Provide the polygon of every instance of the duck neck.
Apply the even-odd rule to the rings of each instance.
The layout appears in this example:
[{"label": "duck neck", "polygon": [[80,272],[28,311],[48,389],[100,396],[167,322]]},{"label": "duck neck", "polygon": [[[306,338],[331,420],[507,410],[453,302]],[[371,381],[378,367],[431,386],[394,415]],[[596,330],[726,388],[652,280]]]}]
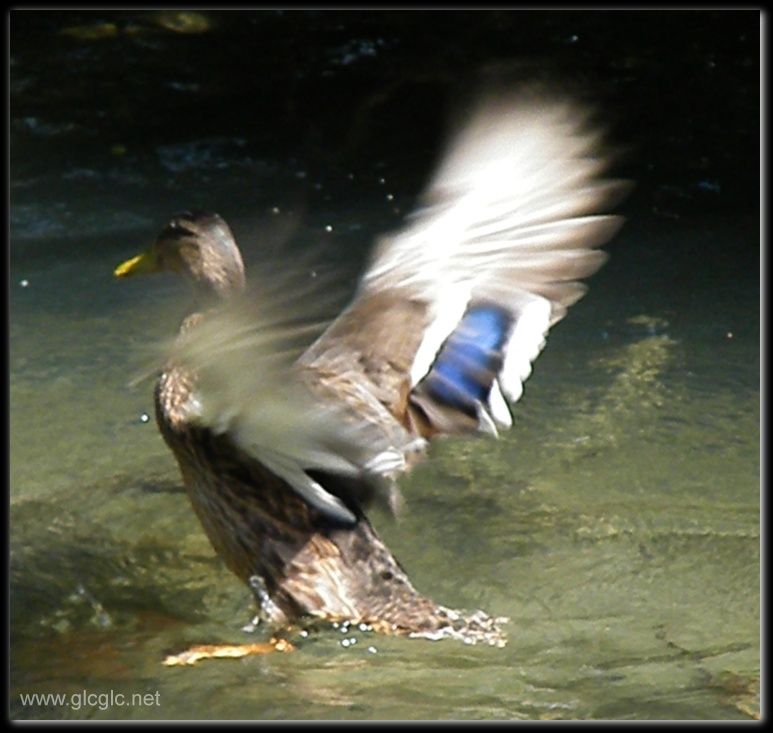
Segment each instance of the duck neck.
[{"label": "duck neck", "polygon": [[200,311],[207,310],[220,302],[226,301],[242,293],[245,287],[245,279],[243,266],[226,274],[193,280],[193,286],[195,310]]}]

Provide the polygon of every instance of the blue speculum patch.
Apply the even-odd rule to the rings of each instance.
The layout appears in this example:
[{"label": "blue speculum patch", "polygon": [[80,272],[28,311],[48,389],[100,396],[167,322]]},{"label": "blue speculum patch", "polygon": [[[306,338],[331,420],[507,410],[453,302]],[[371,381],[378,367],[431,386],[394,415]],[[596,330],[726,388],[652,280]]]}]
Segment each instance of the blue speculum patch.
[{"label": "blue speculum patch", "polygon": [[503,357],[502,349],[508,337],[512,324],[512,316],[504,308],[491,304],[479,304],[471,306],[441,348],[431,369],[424,381],[424,387],[434,399],[472,415],[476,414],[476,402],[485,402],[491,389],[492,382],[502,365]]}]

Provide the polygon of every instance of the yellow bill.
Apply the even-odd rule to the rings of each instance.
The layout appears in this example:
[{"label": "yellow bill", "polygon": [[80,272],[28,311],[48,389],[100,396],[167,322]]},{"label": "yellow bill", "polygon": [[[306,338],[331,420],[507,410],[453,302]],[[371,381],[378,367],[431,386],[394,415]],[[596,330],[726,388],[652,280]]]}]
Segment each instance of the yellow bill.
[{"label": "yellow bill", "polygon": [[114,276],[119,277],[125,277],[140,274],[158,272],[161,268],[158,259],[152,250],[147,251],[134,257],[118,265],[114,271]]}]

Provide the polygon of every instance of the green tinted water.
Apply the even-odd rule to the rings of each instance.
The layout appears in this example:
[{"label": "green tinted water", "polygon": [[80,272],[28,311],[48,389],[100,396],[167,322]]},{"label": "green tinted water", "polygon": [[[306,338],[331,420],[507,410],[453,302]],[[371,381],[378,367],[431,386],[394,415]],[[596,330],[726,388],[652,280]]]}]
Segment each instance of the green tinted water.
[{"label": "green tinted water", "polygon": [[[419,589],[443,603],[509,617],[505,649],[381,637],[362,631],[313,630],[295,653],[210,662],[191,669],[162,667],[163,656],[191,644],[262,639],[240,630],[250,617],[249,593],[216,560],[179,487],[178,474],[152,420],[152,383],[126,386],[143,364],[143,345],[172,333],[187,304],[187,293],[169,278],[112,281],[112,265],[138,247],[127,235],[101,248],[82,245],[75,260],[66,255],[73,244],[49,242],[51,257],[13,257],[11,275],[11,713],[17,718],[322,718],[407,719],[746,718],[759,714],[759,336],[755,282],[746,289],[703,287],[635,297],[612,268],[594,280],[592,291],[554,331],[516,410],[515,427],[500,440],[446,441],[404,483],[406,512],[398,523],[376,513],[376,523]],[[33,702],[20,696],[35,692],[64,694],[67,702]],[[117,694],[149,693],[152,704],[117,704]],[[626,242],[638,234],[633,222],[612,251],[626,263]],[[630,269],[652,284],[658,268]]]}]

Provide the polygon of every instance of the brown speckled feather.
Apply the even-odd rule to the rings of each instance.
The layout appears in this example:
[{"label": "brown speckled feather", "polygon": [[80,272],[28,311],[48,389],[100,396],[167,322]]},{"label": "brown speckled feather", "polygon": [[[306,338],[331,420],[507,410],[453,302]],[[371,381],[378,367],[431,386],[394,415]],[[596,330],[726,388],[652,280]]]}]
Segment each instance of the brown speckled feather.
[{"label": "brown speckled feather", "polygon": [[161,376],[156,392],[157,419],[161,433],[177,459],[191,503],[214,548],[232,572],[248,584],[255,575],[264,583],[272,601],[261,610],[271,623],[280,625],[307,615],[325,620],[367,624],[380,632],[433,637],[456,636],[472,642],[503,643],[503,637],[492,619],[481,613],[466,616],[439,605],[417,592],[402,568],[363,514],[352,527],[338,527],[300,498],[288,485],[234,445],[227,434],[215,435],[208,429],[191,425],[187,410],[196,380],[182,368],[172,366]]},{"label": "brown speckled feather", "polygon": [[412,386],[410,382],[410,369],[430,319],[428,303],[398,290],[389,290],[358,299],[338,318],[321,339],[309,348],[298,361],[301,366],[314,374],[308,378],[312,384],[318,377],[324,385],[336,391],[338,384],[354,381],[366,385],[369,392],[399,420],[405,422],[408,394]]}]

